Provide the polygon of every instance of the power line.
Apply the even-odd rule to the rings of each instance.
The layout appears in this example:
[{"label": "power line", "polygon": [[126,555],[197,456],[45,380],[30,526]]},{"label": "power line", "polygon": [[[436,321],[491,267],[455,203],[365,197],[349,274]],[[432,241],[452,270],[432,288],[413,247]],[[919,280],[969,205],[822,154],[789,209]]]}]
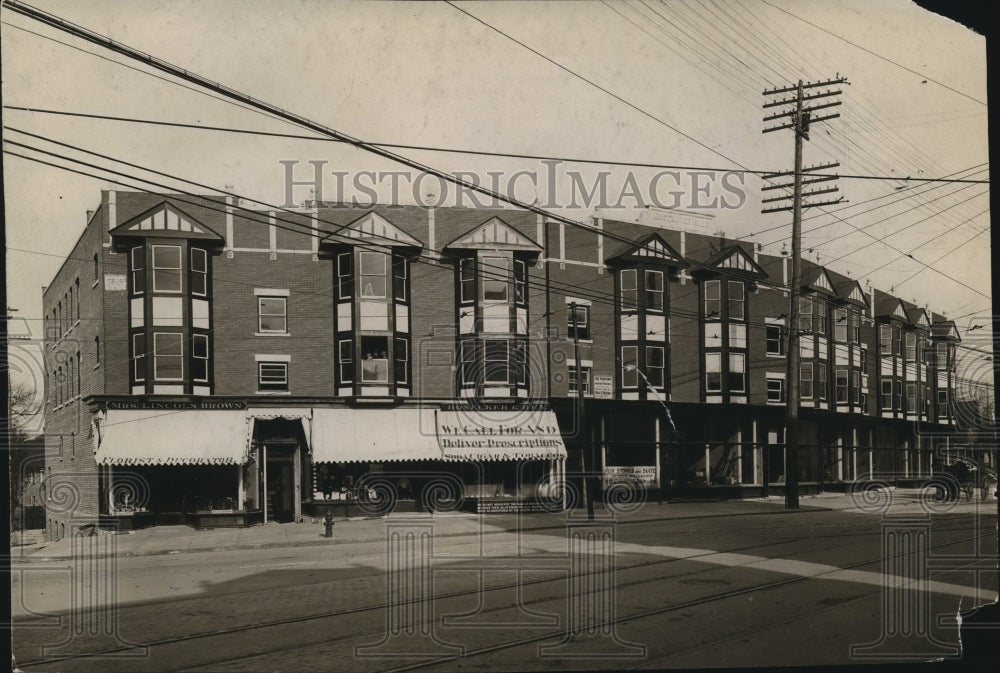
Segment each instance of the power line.
[{"label": "power line", "polygon": [[765,0],[761,0],[765,4],[842,41],[880,59],[895,65],[900,68],[938,85],[973,101],[985,106],[986,102],[978,99],[930,77],[924,74],[907,67],[889,58],[868,49],[860,45],[830,31],[804,18],[792,13]]}]

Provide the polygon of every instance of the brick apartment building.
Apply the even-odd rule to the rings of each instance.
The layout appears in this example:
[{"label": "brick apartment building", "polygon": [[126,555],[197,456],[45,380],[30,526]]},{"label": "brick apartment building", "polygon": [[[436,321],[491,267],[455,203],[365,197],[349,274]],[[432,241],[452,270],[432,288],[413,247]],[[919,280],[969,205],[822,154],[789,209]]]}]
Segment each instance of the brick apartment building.
[{"label": "brick apartment building", "polygon": [[[699,490],[756,494],[784,482],[784,417],[789,258],[762,255],[753,244],[693,231],[672,213],[666,226],[643,214],[639,224],[596,217],[587,229],[559,224],[520,210],[314,204],[291,213],[251,210],[224,198],[105,191],[77,244],[43,295],[46,320],[46,459],[49,536],[60,537],[86,517],[132,526],[185,521],[200,525],[245,525],[268,518],[285,521],[330,511],[358,492],[387,507],[383,487],[428,506],[462,498],[484,509],[553,498],[565,470],[578,471],[583,453],[608,485],[635,479],[661,494]],[[952,441],[957,331],[952,321],[806,261],[801,304],[801,481],[805,489],[841,486],[872,475],[919,477],[931,473],[933,452]]]}]

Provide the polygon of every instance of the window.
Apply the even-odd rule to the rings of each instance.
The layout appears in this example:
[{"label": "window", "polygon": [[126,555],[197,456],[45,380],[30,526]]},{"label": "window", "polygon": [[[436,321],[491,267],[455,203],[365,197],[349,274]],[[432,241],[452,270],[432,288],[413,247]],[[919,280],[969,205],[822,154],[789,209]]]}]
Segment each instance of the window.
[{"label": "window", "polygon": [[388,383],[389,362],[388,355],[388,337],[372,337],[362,336],[361,341],[361,350],[362,356],[361,365],[361,383]]},{"label": "window", "polygon": [[258,331],[262,333],[287,333],[287,301],[286,297],[258,296]]},{"label": "window", "polygon": [[784,402],[784,382],[782,379],[774,378],[769,378],[766,380],[767,392],[767,402]]},{"label": "window", "polygon": [[100,364],[101,359],[100,338],[99,336],[95,336],[94,340],[95,342],[95,356],[96,364]]},{"label": "window", "polygon": [[192,370],[191,375],[192,381],[199,382],[208,382],[209,342],[207,335],[200,334],[196,334],[192,336],[191,350],[192,348]]},{"label": "window", "polygon": [[903,334],[901,329],[897,327],[892,327],[893,335],[895,342],[895,346],[894,353],[897,355],[903,355]]},{"label": "window", "polygon": [[705,304],[704,313],[705,318],[721,318],[721,288],[720,281],[716,280],[709,280],[704,282],[704,300]]},{"label": "window", "polygon": [[131,260],[131,270],[132,294],[143,294],[145,287],[145,260],[144,249],[142,246],[132,247],[130,256]]},{"label": "window", "polygon": [[359,252],[360,264],[361,299],[386,299],[386,254],[377,252]]},{"label": "window", "polygon": [[514,285],[515,301],[518,306],[527,306],[527,264],[522,260],[514,260]]},{"label": "window", "polygon": [[182,290],[181,279],[182,259],[180,246],[164,245],[152,245],[153,265],[153,292],[180,293]]},{"label": "window", "polygon": [[810,296],[799,297],[799,330],[802,332],[812,332],[814,328],[813,323],[813,298]]},{"label": "window", "polygon": [[621,351],[622,373],[622,388],[638,388],[638,346],[622,346]]},{"label": "window", "polygon": [[665,368],[664,349],[662,346],[647,346],[645,350],[646,360],[646,375],[651,386],[661,389],[664,387],[664,372]]},{"label": "window", "polygon": [[819,400],[826,400],[828,395],[827,372],[827,367],[825,363],[816,363],[816,395]]},{"label": "window", "polygon": [[578,394],[580,391],[580,385],[582,381],[582,390],[584,395],[589,395],[591,391],[590,385],[592,368],[588,367],[578,367],[570,364],[568,372],[569,394]]},{"label": "window", "polygon": [[937,343],[935,348],[936,350],[936,364],[939,369],[946,370],[948,366],[949,354],[948,343]]},{"label": "window", "polygon": [[204,296],[207,294],[207,279],[208,275],[207,254],[205,249],[191,248],[191,292],[193,295]]},{"label": "window", "polygon": [[471,385],[476,383],[478,378],[476,365],[477,359],[476,351],[477,349],[477,342],[471,339],[460,342],[462,374],[462,384]]},{"label": "window", "polygon": [[868,351],[863,348],[858,351],[858,361],[860,370],[864,373],[867,369],[867,355]]},{"label": "window", "polygon": [[145,335],[142,333],[137,333],[132,335],[133,361],[133,381],[137,382],[141,382],[145,381],[145,354],[146,356]]},{"label": "window", "polygon": [[916,360],[917,339],[916,334],[909,332],[905,334],[905,360],[911,362]]},{"label": "window", "polygon": [[353,258],[352,253],[342,253],[337,256],[337,272],[338,294],[339,300],[347,300],[352,298],[353,288]]},{"label": "window", "polygon": [[484,257],[482,273],[483,279],[483,301],[491,301],[504,302],[508,301],[508,260],[500,257]]},{"label": "window", "polygon": [[633,311],[637,310],[638,303],[637,290],[637,273],[635,269],[623,269],[620,274],[621,311]]},{"label": "window", "polygon": [[741,281],[728,281],[728,317],[732,320],[745,320],[745,294],[744,283]]},{"label": "window", "polygon": [[99,258],[97,253],[94,253],[93,258],[93,279],[96,283],[99,279]]},{"label": "window", "polygon": [[288,362],[258,362],[258,389],[264,391],[288,391]]},{"label": "window", "polygon": [[497,383],[504,384],[509,383],[509,345],[506,339],[489,339],[484,341],[484,363],[485,367],[484,378],[486,383]]},{"label": "window", "polygon": [[800,366],[800,396],[803,398],[813,398],[813,368],[812,363],[802,363]]},{"label": "window", "polygon": [[833,314],[834,340],[842,343],[848,341],[848,317],[846,309],[834,309]]},{"label": "window", "polygon": [[527,387],[528,381],[528,344],[526,340],[521,339],[514,342],[513,347],[513,366],[515,370],[517,384]]},{"label": "window", "polygon": [[894,383],[894,391],[896,399],[895,402],[895,408],[898,410],[903,410],[902,395],[903,395],[902,382],[897,379]]},{"label": "window", "polygon": [[851,343],[860,343],[860,315],[854,311],[849,311],[848,314],[849,339]]},{"label": "window", "polygon": [[746,378],[745,369],[745,355],[740,353],[729,353],[729,369],[727,379],[730,393],[737,392],[746,392],[745,382]]},{"label": "window", "polygon": [[397,257],[393,261],[393,295],[395,300],[399,302],[404,302],[408,301],[408,262],[405,258]]},{"label": "window", "polygon": [[664,296],[663,271],[646,270],[644,275],[645,277],[645,310],[661,312],[664,310]]},{"label": "window", "polygon": [[158,381],[176,381],[183,380],[183,335],[179,333],[159,333],[154,333],[154,378]]},{"label": "window", "polygon": [[459,267],[460,301],[463,304],[474,302],[476,296],[475,285],[475,260],[472,258],[465,258],[460,260]]},{"label": "window", "polygon": [[827,332],[826,319],[827,321],[826,310],[826,301],[819,297],[814,298],[814,314],[815,316],[814,329],[817,334],[825,335]]},{"label": "window", "polygon": [[852,402],[859,403],[861,399],[861,390],[860,375],[858,371],[851,371],[852,382],[852,388],[853,392],[852,397]]},{"label": "window", "polygon": [[339,340],[338,349],[338,360],[340,383],[350,383],[354,381],[353,370],[353,341],[349,339]]},{"label": "window", "polygon": [[589,307],[584,305],[576,304],[567,307],[568,311],[567,325],[568,337],[586,340],[590,340],[589,315]]},{"label": "window", "polygon": [[948,390],[937,390],[937,402],[939,406],[939,415],[946,415],[949,401]]},{"label": "window", "polygon": [[746,325],[740,324],[728,324],[729,348],[746,349],[747,345],[747,329]]},{"label": "window", "polygon": [[706,392],[721,392],[722,388],[721,365],[721,353],[706,353]]},{"label": "window", "polygon": [[892,381],[884,380],[880,384],[880,404],[882,410],[892,410]]},{"label": "window", "polygon": [[69,399],[73,399],[74,395],[74,384],[75,380],[74,373],[74,359],[71,355],[68,360],[66,375],[67,380],[68,396]]},{"label": "window", "polygon": [[782,327],[779,325],[766,325],[766,353],[769,355],[783,355],[783,342]]},{"label": "window", "polygon": [[406,384],[408,381],[408,340],[405,338],[394,338],[394,376],[396,384]]},{"label": "window", "polygon": [[848,370],[844,369],[837,369],[835,372],[835,398],[837,403],[846,403],[849,401],[848,396]]},{"label": "window", "polygon": [[890,355],[891,351],[892,329],[890,325],[882,324],[879,327],[879,351],[880,355]]},{"label": "window", "polygon": [[74,299],[73,291],[73,287],[71,286],[68,293],[67,316],[67,323],[70,329],[73,325],[74,305],[73,303]]},{"label": "window", "polygon": [[918,411],[917,400],[917,385],[914,383],[906,383],[906,410],[909,412],[914,412]]},{"label": "window", "polygon": [[76,321],[79,322],[80,318],[80,302],[81,298],[80,291],[80,281],[78,277],[75,280],[76,293],[75,316]]}]

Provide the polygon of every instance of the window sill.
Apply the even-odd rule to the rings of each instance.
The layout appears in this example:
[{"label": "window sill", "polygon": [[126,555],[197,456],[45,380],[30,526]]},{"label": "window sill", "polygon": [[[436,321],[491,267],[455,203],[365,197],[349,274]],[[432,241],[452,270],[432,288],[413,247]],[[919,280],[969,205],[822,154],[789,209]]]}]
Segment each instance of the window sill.
[{"label": "window sill", "polygon": [[285,390],[287,391],[263,391],[259,390],[254,394],[265,396],[290,396],[292,392]]},{"label": "window sill", "polygon": [[100,279],[95,279],[92,284],[91,288],[96,288],[99,284],[100,283]]},{"label": "window sill", "polygon": [[100,367],[100,363],[98,363],[94,365],[92,369],[95,370],[99,369]]},{"label": "window sill", "polygon": [[254,335],[256,337],[291,337],[290,333],[286,332],[280,332],[282,333],[274,332],[255,332]]},{"label": "window sill", "polygon": [[782,354],[780,354],[766,353],[766,357],[771,358],[785,358],[786,356]]}]

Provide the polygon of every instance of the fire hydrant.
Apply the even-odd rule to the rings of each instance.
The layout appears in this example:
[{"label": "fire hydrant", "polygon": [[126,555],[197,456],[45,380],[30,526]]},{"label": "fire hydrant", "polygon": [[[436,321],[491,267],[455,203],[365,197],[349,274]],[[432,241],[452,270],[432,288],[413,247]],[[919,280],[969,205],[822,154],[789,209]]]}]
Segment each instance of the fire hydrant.
[{"label": "fire hydrant", "polygon": [[327,514],[324,519],[325,531],[325,538],[332,538],[333,534],[333,530],[334,522],[332,515]]}]

